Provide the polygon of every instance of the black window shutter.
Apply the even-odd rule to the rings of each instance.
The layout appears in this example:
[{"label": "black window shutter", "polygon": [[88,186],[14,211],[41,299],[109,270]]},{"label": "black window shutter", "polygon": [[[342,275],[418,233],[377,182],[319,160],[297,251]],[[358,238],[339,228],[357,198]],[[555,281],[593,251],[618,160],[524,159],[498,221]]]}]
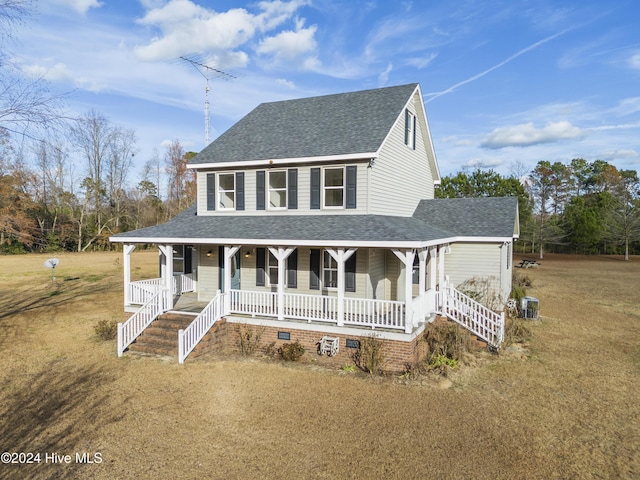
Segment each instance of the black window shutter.
[{"label": "black window shutter", "polygon": [[235,180],[236,210],[241,211],[245,210],[244,179],[244,172],[236,172],[235,176]]},{"label": "black window shutter", "polygon": [[184,260],[183,258],[184,264],[184,272],[185,274],[189,274],[193,273],[192,266],[192,246],[188,245],[185,245],[184,248],[184,254],[183,252]]},{"label": "black window shutter", "polygon": [[320,249],[310,249],[310,283],[309,288],[313,290],[320,290]]},{"label": "black window shutter", "polygon": [[207,173],[206,178],[207,205],[207,210],[211,211],[215,210],[216,206],[216,190],[215,177],[215,173]]},{"label": "black window shutter", "polygon": [[298,193],[298,169],[288,169],[288,190],[287,195],[288,209],[298,209],[298,198],[297,200]]},{"label": "black window shutter", "polygon": [[345,291],[350,292],[356,292],[356,256],[357,252],[354,252],[351,256],[345,263]]},{"label": "black window shutter", "polygon": [[413,123],[412,127],[413,131],[413,137],[412,135],[413,142],[412,147],[415,151],[416,146],[416,142],[417,128],[416,129],[417,121],[417,117],[415,116],[413,116]]},{"label": "black window shutter", "polygon": [[357,188],[357,166],[346,166],[346,209],[353,209],[357,208],[356,196]]},{"label": "black window shutter", "polygon": [[311,192],[310,209],[320,209],[320,168],[311,168],[310,172],[311,176]]},{"label": "black window shutter", "polygon": [[256,171],[256,210],[265,210],[265,171]]},{"label": "black window shutter", "polygon": [[224,284],[224,246],[219,246],[218,251],[218,255],[219,277],[219,288],[221,291],[225,291]]},{"label": "black window shutter", "polygon": [[298,252],[296,248],[287,258],[287,287],[292,288],[297,288],[297,266]]},{"label": "black window shutter", "polygon": [[256,286],[265,286],[265,270],[266,248],[256,248]]},{"label": "black window shutter", "polygon": [[411,127],[410,122],[410,118],[409,111],[407,108],[405,111],[405,134],[404,141],[406,145],[409,145],[409,132]]}]

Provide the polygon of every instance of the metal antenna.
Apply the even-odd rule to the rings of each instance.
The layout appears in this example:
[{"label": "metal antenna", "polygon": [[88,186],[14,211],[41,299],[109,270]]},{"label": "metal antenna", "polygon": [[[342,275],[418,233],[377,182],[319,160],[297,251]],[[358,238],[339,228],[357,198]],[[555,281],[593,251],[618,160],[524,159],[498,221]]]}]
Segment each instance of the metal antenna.
[{"label": "metal antenna", "polygon": [[[193,59],[182,56],[179,56],[180,59],[189,63],[194,66],[197,70],[206,80],[205,95],[205,146],[210,143],[209,129],[210,121],[210,105],[208,96],[210,91],[209,82],[209,75],[212,74],[218,78],[220,78],[228,80],[237,78],[238,77],[215,67],[203,63]],[[203,69],[205,73],[203,73]]]}]

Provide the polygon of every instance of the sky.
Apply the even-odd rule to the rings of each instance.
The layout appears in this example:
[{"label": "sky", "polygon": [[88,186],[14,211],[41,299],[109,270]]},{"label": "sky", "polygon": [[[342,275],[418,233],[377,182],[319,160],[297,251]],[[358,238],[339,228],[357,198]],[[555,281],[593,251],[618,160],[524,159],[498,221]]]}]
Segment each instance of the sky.
[{"label": "sky", "polygon": [[[47,79],[51,92],[68,93],[67,104],[70,114],[79,115],[93,110],[106,116],[112,124],[136,131],[138,151],[132,179],[136,180],[143,163],[157,153],[162,157],[168,143],[178,139],[187,151],[201,151],[205,146],[205,90],[209,76],[210,136],[212,141],[260,103],[412,83],[420,84],[441,176],[482,168],[506,175],[530,172],[540,160],[568,163],[574,158],[606,160],[620,169],[640,170],[640,5],[637,0],[467,0],[377,1],[343,0],[268,0],[249,2],[219,0],[39,0],[25,24],[15,32],[14,60],[26,77]],[[183,57],[219,70],[223,75],[181,59]]]}]

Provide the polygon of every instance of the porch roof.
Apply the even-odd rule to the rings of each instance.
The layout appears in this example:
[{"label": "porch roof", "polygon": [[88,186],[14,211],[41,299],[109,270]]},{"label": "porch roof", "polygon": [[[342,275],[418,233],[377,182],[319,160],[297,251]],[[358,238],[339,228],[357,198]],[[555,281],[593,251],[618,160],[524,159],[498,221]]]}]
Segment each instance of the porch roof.
[{"label": "porch roof", "polygon": [[512,197],[449,198],[422,200],[418,205],[412,217],[421,220],[443,230],[456,237],[502,237],[511,238],[519,236],[518,210],[518,197]]},{"label": "porch roof", "polygon": [[234,215],[196,216],[196,207],[192,206],[164,224],[118,234],[112,237],[110,241],[128,243],[227,243],[233,240],[257,244],[330,244],[347,243],[354,246],[401,244],[431,242],[451,237],[450,233],[416,218],[375,215],[302,215],[240,216]]}]

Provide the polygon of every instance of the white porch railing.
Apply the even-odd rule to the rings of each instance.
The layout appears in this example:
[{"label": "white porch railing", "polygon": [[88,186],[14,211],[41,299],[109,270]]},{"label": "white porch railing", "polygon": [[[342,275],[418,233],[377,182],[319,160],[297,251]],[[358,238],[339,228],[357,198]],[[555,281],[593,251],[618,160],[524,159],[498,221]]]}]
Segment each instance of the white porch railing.
[{"label": "white porch railing", "polygon": [[142,280],[129,283],[129,296],[131,304],[145,304],[163,285],[163,278],[156,278],[154,279]]},{"label": "white porch railing", "polygon": [[190,292],[194,292],[196,288],[195,281],[192,274],[177,274],[173,276],[173,291],[174,295],[178,295]]},{"label": "white porch railing", "polygon": [[285,293],[284,298],[284,316],[290,318],[301,319],[310,321],[320,321],[337,322],[337,297],[333,297],[317,295]]},{"label": "white porch railing", "polygon": [[118,323],[117,337],[118,349],[118,356],[121,357],[124,351],[158,316],[166,310],[166,297],[163,289],[160,288],[145,302],[143,306],[124,323]]},{"label": "white porch railing", "polygon": [[379,327],[404,330],[406,318],[405,320],[404,302],[398,301],[367,299],[353,298],[345,297],[345,316],[344,323],[347,324],[367,326],[373,329]]},{"label": "white porch railing", "polygon": [[442,291],[438,292],[437,304],[441,307],[441,313],[463,326],[476,335],[486,341],[492,347],[499,348],[504,339],[504,331],[505,323],[504,312],[498,313],[493,311],[452,287],[445,287]]},{"label": "white porch railing", "polygon": [[178,332],[178,360],[180,364],[183,364],[186,358],[217,321],[224,316],[224,296],[219,290],[217,294],[214,298],[194,320],[187,328]]},{"label": "white porch railing", "polygon": [[277,316],[278,302],[276,292],[245,291],[246,290],[230,290],[229,305],[229,311],[233,313],[270,316]]}]

